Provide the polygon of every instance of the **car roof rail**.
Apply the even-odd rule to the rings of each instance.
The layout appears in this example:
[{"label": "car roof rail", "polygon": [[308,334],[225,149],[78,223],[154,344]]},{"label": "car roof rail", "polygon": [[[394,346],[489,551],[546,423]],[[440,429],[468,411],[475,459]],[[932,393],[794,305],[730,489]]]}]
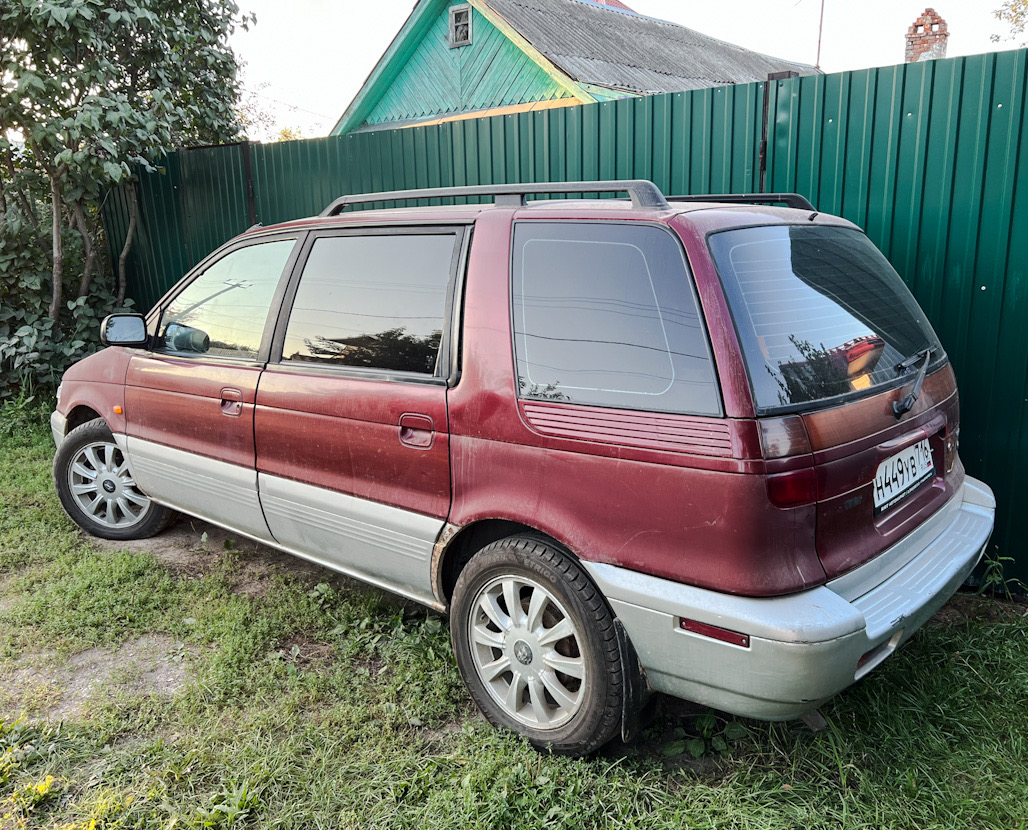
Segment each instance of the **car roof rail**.
[{"label": "car roof rail", "polygon": [[704,202],[738,204],[784,204],[790,207],[805,210],[816,211],[814,205],[805,197],[798,193],[790,193],[780,192],[776,193],[713,194],[704,195],[700,194],[680,195],[667,196],[668,201]]},{"label": "car roof rail", "polygon": [[631,200],[633,209],[648,209],[665,210],[670,207],[666,198],[653,182],[646,180],[606,180],[586,182],[547,182],[446,187],[406,190],[343,196],[335,200],[322,211],[321,218],[339,215],[349,205],[413,199],[471,197],[493,197],[496,207],[524,207],[527,194],[605,193],[626,193]]}]

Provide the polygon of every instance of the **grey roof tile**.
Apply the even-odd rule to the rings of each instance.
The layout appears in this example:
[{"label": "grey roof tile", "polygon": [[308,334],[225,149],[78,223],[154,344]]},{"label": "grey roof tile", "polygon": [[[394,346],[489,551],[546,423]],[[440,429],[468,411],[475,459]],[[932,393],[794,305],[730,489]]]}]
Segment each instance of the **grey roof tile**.
[{"label": "grey roof tile", "polygon": [[818,72],[814,67],[764,55],[708,36],[680,25],[643,16],[636,13],[581,0],[485,0],[539,51],[570,76],[581,82],[638,93],[670,92],[765,80],[769,73],[792,70],[806,75]]}]

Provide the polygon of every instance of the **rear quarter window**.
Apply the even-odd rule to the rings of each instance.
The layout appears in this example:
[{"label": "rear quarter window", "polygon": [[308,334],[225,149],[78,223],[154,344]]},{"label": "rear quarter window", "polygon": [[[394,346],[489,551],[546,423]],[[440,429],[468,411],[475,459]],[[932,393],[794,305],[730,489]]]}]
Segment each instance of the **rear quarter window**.
[{"label": "rear quarter window", "polygon": [[521,398],[653,411],[711,415],[720,414],[720,401],[707,339],[680,243],[669,231],[655,226],[621,223],[522,222],[515,225],[513,271],[513,319],[519,390]]}]

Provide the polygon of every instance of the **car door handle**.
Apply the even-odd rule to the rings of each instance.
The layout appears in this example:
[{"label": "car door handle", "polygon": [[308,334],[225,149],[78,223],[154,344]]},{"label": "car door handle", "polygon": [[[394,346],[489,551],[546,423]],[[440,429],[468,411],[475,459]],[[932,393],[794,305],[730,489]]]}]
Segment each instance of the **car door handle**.
[{"label": "car door handle", "polygon": [[431,418],[424,415],[412,413],[406,413],[399,418],[399,438],[401,443],[407,446],[418,449],[427,449],[432,446],[434,439],[434,424]]},{"label": "car door handle", "polygon": [[239,389],[225,388],[221,390],[221,401],[220,406],[222,414],[231,417],[239,417],[242,412],[242,393]]}]

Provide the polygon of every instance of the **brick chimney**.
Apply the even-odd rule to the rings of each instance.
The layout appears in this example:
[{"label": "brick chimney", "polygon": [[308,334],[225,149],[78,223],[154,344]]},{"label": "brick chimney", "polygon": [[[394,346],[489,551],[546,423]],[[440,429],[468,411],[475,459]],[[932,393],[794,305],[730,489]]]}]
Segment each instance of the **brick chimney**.
[{"label": "brick chimney", "polygon": [[921,16],[915,20],[906,33],[905,62],[920,62],[945,57],[948,37],[948,28],[946,23],[933,8],[927,8]]}]

